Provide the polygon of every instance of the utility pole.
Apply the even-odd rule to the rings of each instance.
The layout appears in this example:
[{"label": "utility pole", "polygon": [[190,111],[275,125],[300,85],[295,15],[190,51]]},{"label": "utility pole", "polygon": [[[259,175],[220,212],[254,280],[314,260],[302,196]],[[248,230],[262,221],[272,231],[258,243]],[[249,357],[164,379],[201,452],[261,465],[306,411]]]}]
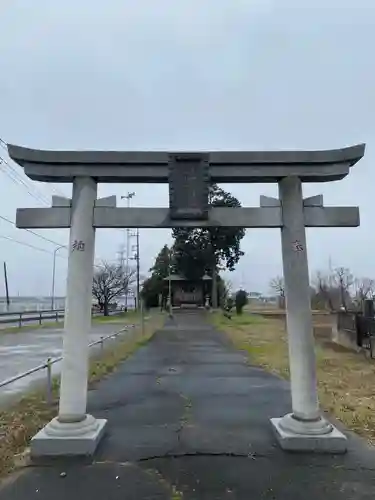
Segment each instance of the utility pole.
[{"label": "utility pole", "polygon": [[214,310],[218,308],[218,293],[217,272],[217,267],[216,256],[214,252],[214,248],[212,242],[211,240],[210,247],[212,262],[212,278],[211,299],[212,309]]},{"label": "utility pole", "polygon": [[140,257],[139,238],[139,228],[137,228],[136,236],[137,246],[136,252],[137,272],[137,305],[136,303],[137,309],[140,309]]},{"label": "utility pole", "polygon": [[119,266],[122,270],[124,269],[125,255],[125,246],[123,245],[121,245],[117,253],[119,257]]},{"label": "utility pole", "polygon": [[328,265],[329,269],[328,282],[329,286],[332,287],[334,279],[334,278],[333,274],[334,276],[332,261],[331,255],[329,255]]},{"label": "utility pole", "polygon": [[[129,274],[129,263],[130,241],[130,231],[128,227],[126,230],[126,262],[125,271],[127,277]],[[135,196],[135,192],[129,192],[125,195],[120,197],[122,198],[120,199],[126,199],[127,201],[127,208],[130,208],[130,200]],[[128,291],[127,289],[125,296],[125,310],[127,310],[128,300]]]},{"label": "utility pole", "polygon": [[332,261],[331,255],[329,256],[328,265],[330,273],[332,273],[333,270]]},{"label": "utility pole", "polygon": [[9,311],[10,302],[9,295],[8,281],[7,274],[7,266],[5,260],[4,262],[4,275],[5,287],[6,295],[7,311]]},{"label": "utility pole", "polygon": [[52,278],[51,297],[51,310],[54,310],[54,299],[55,285],[55,281],[56,261],[56,256],[58,251],[62,248],[66,248],[66,245],[60,245],[62,246],[58,246],[54,251],[53,256],[53,261]]},{"label": "utility pole", "polygon": [[168,293],[169,313],[169,317],[171,318],[173,317],[172,308],[172,290],[171,275],[171,271],[172,265],[171,267],[172,259],[172,248],[170,248],[169,253],[169,260],[168,267],[169,271],[168,288]]},{"label": "utility pole", "polygon": [[136,233],[129,233],[129,238],[136,237],[136,242],[135,249],[134,251],[134,246],[131,247],[131,252],[135,251],[135,252],[134,256],[129,259],[137,261],[136,262],[136,308],[139,309],[140,303],[140,255],[139,232],[139,228],[137,228]]}]

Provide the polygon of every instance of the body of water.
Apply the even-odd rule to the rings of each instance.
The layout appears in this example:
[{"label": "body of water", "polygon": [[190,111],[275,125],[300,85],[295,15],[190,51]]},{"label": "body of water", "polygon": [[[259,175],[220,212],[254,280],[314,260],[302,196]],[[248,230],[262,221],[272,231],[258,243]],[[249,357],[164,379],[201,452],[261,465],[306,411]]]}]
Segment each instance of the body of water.
[{"label": "body of water", "polygon": [[[51,297],[20,297],[10,297],[10,303],[8,308],[5,297],[0,297],[0,313],[11,312],[36,311],[51,310]],[[55,297],[54,300],[54,309],[64,309],[65,305],[65,297]]]}]

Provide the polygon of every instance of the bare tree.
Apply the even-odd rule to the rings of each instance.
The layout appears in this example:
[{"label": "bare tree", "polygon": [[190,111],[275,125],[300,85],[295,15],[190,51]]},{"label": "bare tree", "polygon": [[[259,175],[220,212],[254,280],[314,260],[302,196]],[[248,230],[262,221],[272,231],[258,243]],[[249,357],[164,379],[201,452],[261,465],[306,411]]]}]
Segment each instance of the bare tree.
[{"label": "bare tree", "polygon": [[130,286],[135,280],[135,271],[131,270],[127,272],[123,267],[116,264],[111,264],[107,262],[103,261],[97,268],[94,274],[92,289],[92,295],[97,299],[99,306],[103,311],[105,316],[109,316],[109,306],[112,300],[128,292]]},{"label": "bare tree", "polygon": [[372,297],[374,293],[375,289],[375,280],[368,278],[356,278],[353,283],[354,287],[355,298],[358,305],[361,305],[364,300]]},{"label": "bare tree", "polygon": [[341,305],[346,312],[348,309],[348,305],[350,298],[350,290],[354,282],[353,276],[349,269],[344,267],[339,267],[334,269],[333,274],[333,278],[334,282],[340,293],[340,297]]},{"label": "bare tree", "polygon": [[233,293],[233,283],[229,279],[225,279],[224,281],[223,279],[222,294],[222,302],[224,305],[229,297],[232,297]]},{"label": "bare tree", "polygon": [[334,311],[333,290],[333,279],[331,275],[324,273],[318,270],[312,280],[312,283],[315,289],[315,295],[312,299],[312,301],[318,304],[323,303],[325,308],[329,308],[330,311]]},{"label": "bare tree", "polygon": [[277,276],[271,280],[269,285],[272,290],[278,295],[279,307],[284,309],[285,305],[285,287],[284,278],[281,276]]}]

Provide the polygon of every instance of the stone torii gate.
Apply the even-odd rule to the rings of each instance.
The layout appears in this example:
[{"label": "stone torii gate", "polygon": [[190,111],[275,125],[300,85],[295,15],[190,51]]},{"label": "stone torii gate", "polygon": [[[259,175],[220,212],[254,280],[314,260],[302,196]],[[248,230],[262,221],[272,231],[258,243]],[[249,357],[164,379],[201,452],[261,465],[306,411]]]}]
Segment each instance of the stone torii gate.
[{"label": "stone torii gate", "polygon": [[[306,450],[340,452],[346,451],[346,437],[322,417],[318,402],[305,227],[355,227],[359,225],[359,209],[355,207],[324,207],[322,195],[303,199],[302,182],[328,182],[344,179],[350,168],[364,156],[365,145],[327,151],[239,152],[182,153],[153,152],[41,151],[8,145],[9,156],[24,168],[26,175],[34,180],[46,182],[73,182],[72,202],[55,197],[52,208],[29,208],[17,210],[17,228],[70,228],[70,238],[65,325],[59,411],[58,415],[31,440],[31,455],[85,455],[93,453],[105,429],[106,422],[86,414],[88,357],[88,334],[90,326],[91,292],[96,228],[158,228],[227,226],[251,228],[280,228],[285,285],[292,403],[292,414],[270,420],[281,447],[288,450]],[[117,208],[112,200],[97,200],[97,185],[101,183],[169,183],[170,201],[169,208]],[[260,196],[260,207],[232,208],[216,208],[208,206],[208,188],[210,183],[279,183],[279,199]]]}]

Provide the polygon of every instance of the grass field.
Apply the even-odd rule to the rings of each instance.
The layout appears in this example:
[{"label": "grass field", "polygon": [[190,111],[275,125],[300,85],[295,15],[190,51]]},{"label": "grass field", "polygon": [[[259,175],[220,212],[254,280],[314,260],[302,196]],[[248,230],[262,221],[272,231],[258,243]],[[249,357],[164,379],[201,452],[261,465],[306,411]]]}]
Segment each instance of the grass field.
[{"label": "grass field", "polygon": [[[367,438],[370,443],[375,444],[375,400],[374,396],[375,378],[375,361],[365,357],[363,353],[356,353],[329,341],[326,334],[319,335],[320,326],[327,331],[327,322],[315,315],[314,319],[316,335],[315,349],[316,353],[319,398],[323,409],[333,415],[350,429]],[[289,371],[287,337],[284,320],[280,319],[265,318],[259,315],[245,314],[241,316],[233,316],[230,321],[220,313],[213,315],[213,320],[217,327],[227,334],[236,347],[246,352],[251,362],[285,378],[289,378]]]}]

